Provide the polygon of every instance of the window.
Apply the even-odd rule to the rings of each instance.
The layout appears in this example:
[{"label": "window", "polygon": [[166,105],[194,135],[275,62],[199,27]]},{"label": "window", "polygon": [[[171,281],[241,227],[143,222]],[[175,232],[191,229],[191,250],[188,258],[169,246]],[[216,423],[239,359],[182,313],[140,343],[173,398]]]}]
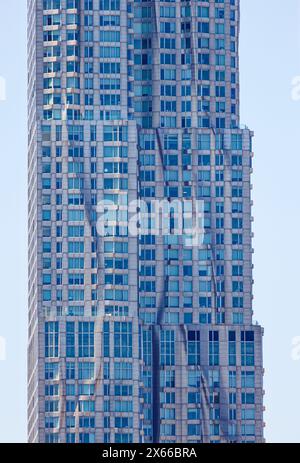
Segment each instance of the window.
[{"label": "window", "polygon": [[229,365],[232,366],[236,365],[236,333],[233,331],[229,331],[228,348]]},{"label": "window", "polygon": [[132,364],[127,362],[115,362],[114,366],[114,370],[115,380],[131,380],[132,378]]},{"label": "window", "polygon": [[94,355],[94,322],[79,322],[78,339],[78,353],[79,357],[93,357]]},{"label": "window", "polygon": [[210,331],[209,334],[209,365],[219,365],[219,332],[217,331]]},{"label": "window", "polygon": [[114,322],[114,353],[115,357],[123,358],[127,358],[132,357],[132,322]]},{"label": "window", "polygon": [[171,366],[171,365],[175,365],[175,332],[172,330],[163,330],[161,331],[160,342],[161,347],[160,356],[160,362],[162,366],[168,365]]},{"label": "window", "polygon": [[59,323],[57,322],[46,322],[45,325],[45,357],[50,358],[58,357],[59,355]]},{"label": "window", "polygon": [[252,331],[242,331],[241,334],[241,360],[242,366],[254,366],[254,332]]},{"label": "window", "polygon": [[242,374],[242,388],[254,388],[255,386],[255,375],[254,371],[243,371]]},{"label": "window", "polygon": [[188,365],[199,365],[201,364],[200,351],[200,331],[189,331],[188,334]]},{"label": "window", "polygon": [[78,367],[78,376],[79,380],[93,380],[95,376],[94,375],[94,363],[92,362],[79,362]]},{"label": "window", "polygon": [[67,322],[66,325],[66,356],[69,357],[74,357],[75,355],[75,323],[73,322]]}]

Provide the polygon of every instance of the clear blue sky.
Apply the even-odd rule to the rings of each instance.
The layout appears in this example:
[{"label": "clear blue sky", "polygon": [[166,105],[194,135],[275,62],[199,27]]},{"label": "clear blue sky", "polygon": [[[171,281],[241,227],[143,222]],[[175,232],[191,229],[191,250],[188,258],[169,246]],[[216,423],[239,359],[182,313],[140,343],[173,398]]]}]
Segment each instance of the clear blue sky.
[{"label": "clear blue sky", "polygon": [[[300,214],[299,191],[300,155],[300,103],[291,99],[291,80],[300,73],[300,0],[292,0],[282,3],[282,0],[241,0],[242,12],[241,35],[241,83],[242,121],[255,131],[255,157],[253,182],[255,249],[255,280],[254,319],[259,321],[265,328],[264,342],[266,426],[266,437],[269,442],[300,442],[300,361],[294,361],[291,356],[292,340],[295,336],[300,336],[300,301],[297,290],[300,285]],[[26,295],[27,251],[27,230],[26,205],[27,187],[26,132],[26,0],[0,0],[0,75],[5,77],[7,84],[7,102],[0,102],[0,145],[1,161],[0,204],[1,208],[0,247],[1,264],[0,269],[1,300],[0,307],[0,336],[5,336],[7,343],[7,360],[0,363],[0,442],[15,442],[26,441],[26,381],[27,307]]]}]

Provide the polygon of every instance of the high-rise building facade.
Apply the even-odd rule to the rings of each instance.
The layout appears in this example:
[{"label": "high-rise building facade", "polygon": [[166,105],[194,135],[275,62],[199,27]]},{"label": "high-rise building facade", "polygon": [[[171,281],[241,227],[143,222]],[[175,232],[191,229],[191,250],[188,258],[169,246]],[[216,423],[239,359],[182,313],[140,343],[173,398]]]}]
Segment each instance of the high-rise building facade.
[{"label": "high-rise building facade", "polygon": [[[251,207],[252,131],[239,125],[239,0],[143,1],[139,0],[28,0],[29,276],[28,433],[30,442],[103,442],[120,443],[143,442],[263,442],[262,328],[252,322],[252,254]],[[189,239],[189,233],[175,233],[181,215],[171,207],[176,202],[191,211],[184,219],[190,232],[195,218],[194,205],[202,204],[202,235],[196,244]],[[141,210],[149,224],[155,222],[155,200],[170,205],[166,231],[159,221],[157,233],[141,226]],[[136,216],[140,219],[132,229],[127,222]]]}]

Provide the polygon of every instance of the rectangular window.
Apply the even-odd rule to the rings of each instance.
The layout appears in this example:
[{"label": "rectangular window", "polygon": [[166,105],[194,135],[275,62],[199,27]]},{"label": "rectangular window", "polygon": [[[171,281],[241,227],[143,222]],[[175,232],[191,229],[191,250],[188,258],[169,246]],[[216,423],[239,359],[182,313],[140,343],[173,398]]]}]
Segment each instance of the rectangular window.
[{"label": "rectangular window", "polygon": [[59,355],[59,323],[57,322],[46,322],[45,325],[45,357],[50,358],[57,358]]},{"label": "rectangular window", "polygon": [[188,334],[188,365],[199,365],[201,364],[200,351],[200,331],[189,331]]},{"label": "rectangular window", "polygon": [[79,357],[94,357],[94,322],[79,322],[78,339],[78,353]]},{"label": "rectangular window", "polygon": [[75,357],[75,323],[73,322],[67,322],[66,325],[66,357]]},{"label": "rectangular window", "polygon": [[160,355],[160,362],[162,366],[164,366],[169,365],[167,366],[175,365],[175,332],[172,330],[162,330],[161,332],[160,343],[161,348]]},{"label": "rectangular window", "polygon": [[132,357],[132,322],[115,322],[114,327],[114,337],[115,353],[115,357],[124,358],[128,358]]}]

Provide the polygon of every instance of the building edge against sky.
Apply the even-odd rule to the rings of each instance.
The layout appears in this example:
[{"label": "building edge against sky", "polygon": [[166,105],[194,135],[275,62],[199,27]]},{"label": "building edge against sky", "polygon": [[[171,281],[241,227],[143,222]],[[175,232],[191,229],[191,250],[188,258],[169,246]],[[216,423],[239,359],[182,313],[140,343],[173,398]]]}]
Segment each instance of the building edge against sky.
[{"label": "building edge against sky", "polygon": [[[28,436],[30,442],[263,442],[263,405],[262,328],[252,324],[251,165],[253,133],[239,124],[239,70],[238,61],[239,1],[139,2],[120,0],[28,0],[28,21],[29,260]],[[150,205],[152,199],[171,201],[178,198],[183,202],[200,200],[204,203],[205,237],[202,247],[186,246],[182,236],[143,235],[138,238],[128,233],[125,222],[127,205],[141,198]],[[107,199],[118,205],[118,223],[108,223],[103,237],[97,231],[97,203]]]}]

